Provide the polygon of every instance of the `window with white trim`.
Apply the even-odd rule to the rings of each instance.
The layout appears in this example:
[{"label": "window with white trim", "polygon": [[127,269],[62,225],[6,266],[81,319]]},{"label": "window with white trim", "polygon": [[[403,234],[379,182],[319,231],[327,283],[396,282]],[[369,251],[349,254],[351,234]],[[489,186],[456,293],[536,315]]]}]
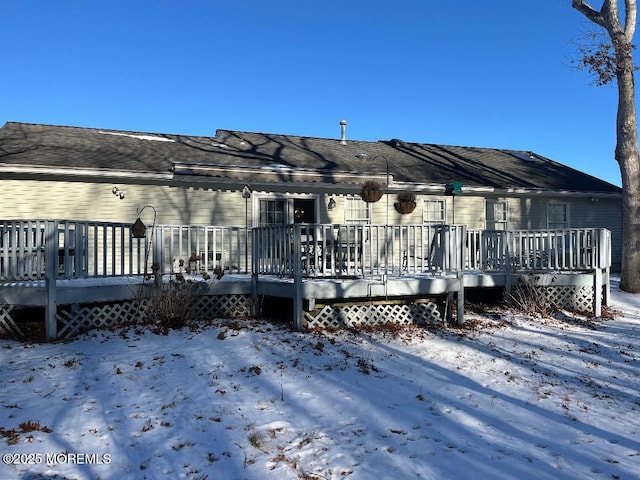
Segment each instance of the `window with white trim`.
[{"label": "window with white trim", "polygon": [[569,221],[569,203],[563,202],[549,202],[547,205],[547,228],[552,229],[563,229],[570,228]]},{"label": "window with white trim", "polygon": [[286,200],[282,198],[276,199],[259,199],[259,225],[262,226],[281,225],[287,223],[287,209]]},{"label": "window with white trim", "polygon": [[345,197],[345,223],[350,224],[367,224],[371,223],[371,217],[369,204],[363,201],[358,195],[357,197]]},{"label": "window with white trim", "polygon": [[508,226],[508,205],[506,200],[486,200],[486,230],[507,230]]},{"label": "window with white trim", "polygon": [[256,215],[254,219],[258,226],[264,226],[279,225],[297,223],[316,223],[318,215],[317,204],[317,195],[297,195],[293,196],[274,194],[256,194],[254,197],[254,203]]},{"label": "window with white trim", "polygon": [[433,225],[440,225],[446,223],[446,207],[445,200],[431,199],[423,199],[423,223]]}]

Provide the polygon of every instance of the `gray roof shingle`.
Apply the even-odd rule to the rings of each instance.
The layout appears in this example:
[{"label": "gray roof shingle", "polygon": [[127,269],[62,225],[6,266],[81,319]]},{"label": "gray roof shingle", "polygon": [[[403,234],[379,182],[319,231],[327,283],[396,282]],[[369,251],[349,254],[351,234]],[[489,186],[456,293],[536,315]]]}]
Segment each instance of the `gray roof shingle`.
[{"label": "gray roof shingle", "polygon": [[[75,127],[8,122],[0,130],[0,165],[82,168],[147,173],[169,173],[175,163],[189,163],[228,167],[246,167],[263,168],[276,165],[316,171],[330,178],[332,174],[351,172],[364,175],[368,173],[383,175],[387,167],[395,182],[414,182],[426,184],[441,184],[457,181],[469,186],[619,193],[621,188],[531,152],[485,148],[409,143],[396,140],[372,142],[349,140],[344,145],[337,139],[220,130],[212,137],[134,132]],[[368,152],[368,158],[357,158],[360,152]]]}]

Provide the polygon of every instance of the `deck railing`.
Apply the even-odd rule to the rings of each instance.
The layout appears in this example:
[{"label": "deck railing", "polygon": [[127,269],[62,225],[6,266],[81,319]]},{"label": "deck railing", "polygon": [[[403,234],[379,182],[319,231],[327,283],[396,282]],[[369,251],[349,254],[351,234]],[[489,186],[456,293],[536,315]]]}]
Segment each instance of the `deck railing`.
[{"label": "deck railing", "polygon": [[466,231],[462,226],[300,224],[263,227],[248,230],[242,227],[162,225],[147,229],[146,238],[134,238],[131,231],[132,225],[124,223],[53,220],[0,220],[0,280],[34,280],[46,278],[46,267],[57,278],[82,278],[150,274],[156,270],[164,274],[210,274],[254,273],[264,275],[320,277],[364,276],[378,274],[418,274],[465,270],[489,272],[524,271],[576,271],[608,268],[611,264],[611,233],[605,229],[573,229],[533,231]]},{"label": "deck railing", "polygon": [[262,227],[254,229],[253,271],[257,274],[289,276],[301,275],[307,277],[334,277],[382,274],[417,274],[429,272],[458,271],[464,267],[465,228],[460,226],[394,225],[295,224]]},{"label": "deck railing", "polygon": [[0,280],[36,280],[45,278],[47,265],[56,277],[65,279],[142,274],[144,270],[145,259],[149,256],[150,246],[142,239],[134,239],[131,234],[131,224],[104,222],[93,222],[58,220],[28,220],[24,221],[0,221]]},{"label": "deck railing", "polygon": [[611,266],[611,232],[606,229],[560,229],[554,230],[481,231],[477,230],[468,230],[466,268],[471,270],[490,271],[580,271],[607,268]]},{"label": "deck railing", "polygon": [[251,234],[249,230],[243,227],[212,226],[159,225],[154,230],[154,261],[163,273],[182,274],[209,274],[248,273],[251,265],[250,259],[251,249]]},{"label": "deck railing", "polygon": [[133,238],[131,224],[125,223],[72,221],[65,220],[0,221],[0,280],[31,280],[46,279],[48,259],[52,259],[51,270],[56,277],[66,279],[150,274],[158,269],[162,274],[193,273],[212,273],[217,268],[226,273],[247,272],[249,264],[250,239],[246,229],[237,227],[159,226],[147,229],[145,238]]}]

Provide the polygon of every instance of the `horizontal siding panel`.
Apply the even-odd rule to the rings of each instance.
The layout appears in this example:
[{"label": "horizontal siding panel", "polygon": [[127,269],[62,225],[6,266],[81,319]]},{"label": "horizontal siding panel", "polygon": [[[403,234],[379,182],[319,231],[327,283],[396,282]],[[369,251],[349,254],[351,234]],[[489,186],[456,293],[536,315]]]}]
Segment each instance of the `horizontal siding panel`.
[{"label": "horizontal siding panel", "polygon": [[[4,179],[2,183],[2,201],[0,205],[0,219],[21,219],[38,218],[117,222],[133,221],[137,218],[136,209],[149,204],[157,210],[157,224],[223,225],[245,227],[245,201],[238,190],[233,192],[180,187],[110,183],[21,180]],[[574,198],[567,196],[536,198],[517,196],[491,196],[495,200],[507,200],[510,229],[547,229],[547,205],[549,201],[567,201],[570,205],[570,228],[606,228],[612,231],[613,266],[619,269],[621,246],[621,212],[619,199],[600,199],[596,202],[587,197]],[[426,198],[444,199],[446,203],[447,223],[465,225],[470,229],[485,229],[485,197],[466,194],[461,196],[417,195],[417,207],[411,214],[403,215],[395,211],[396,192],[372,204],[372,224],[384,225],[388,220],[390,224],[421,224],[423,220],[422,200]],[[330,195],[318,195],[319,223],[345,223],[344,195],[335,195],[336,209],[327,209]],[[141,213],[145,224],[154,220],[151,208]],[[127,193],[122,201],[111,192],[114,185]],[[253,217],[252,207],[256,194],[247,202],[249,223]]]}]

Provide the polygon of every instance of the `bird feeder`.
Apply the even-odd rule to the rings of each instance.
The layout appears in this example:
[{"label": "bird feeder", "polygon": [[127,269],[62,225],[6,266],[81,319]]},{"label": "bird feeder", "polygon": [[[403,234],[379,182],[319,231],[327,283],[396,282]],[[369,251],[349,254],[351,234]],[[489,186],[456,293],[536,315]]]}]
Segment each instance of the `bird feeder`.
[{"label": "bird feeder", "polygon": [[146,227],[139,217],[138,217],[131,227],[131,233],[133,238],[138,238],[136,239],[145,238],[146,236]]}]

